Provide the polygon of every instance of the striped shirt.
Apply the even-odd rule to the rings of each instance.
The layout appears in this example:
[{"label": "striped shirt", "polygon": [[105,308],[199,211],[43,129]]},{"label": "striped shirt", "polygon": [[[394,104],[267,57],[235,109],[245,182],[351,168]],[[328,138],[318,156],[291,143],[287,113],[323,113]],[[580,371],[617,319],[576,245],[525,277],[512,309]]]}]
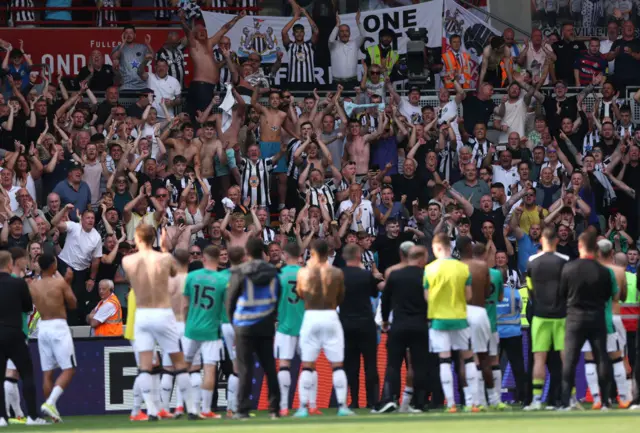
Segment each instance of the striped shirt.
[{"label": "striped shirt", "polygon": [[276,167],[272,157],[258,159],[255,163],[245,157],[240,160],[241,183],[242,195],[243,199],[248,197],[250,200],[250,205],[267,206],[271,206],[270,193],[270,175]]},{"label": "striped shirt", "polygon": [[335,190],[335,185],[332,189],[330,185],[324,184],[317,188],[312,186],[307,182],[305,191],[300,193],[301,199],[306,200],[307,194],[310,194],[310,204],[313,206],[321,207],[321,205],[325,205],[332,220],[335,219],[335,210],[336,202],[334,194]]},{"label": "striped shirt", "polygon": [[268,245],[274,242],[275,241],[276,233],[274,230],[268,227],[264,227],[262,230],[262,237],[264,245]]},{"label": "striped shirt", "polygon": [[[219,82],[217,86],[218,90],[224,89],[226,83],[231,83],[231,73],[228,67],[224,66],[224,67],[220,68],[219,74],[220,74],[219,78]],[[224,58],[222,54],[218,48],[215,48],[213,51],[214,60],[218,63],[223,62]],[[238,63],[236,54],[232,52],[232,58]]]},{"label": "striped shirt", "polygon": [[[212,7],[216,8],[233,7],[256,7],[256,0],[212,0]],[[220,10],[214,12],[221,13],[232,14],[236,15],[240,12],[237,10]],[[247,15],[254,15],[257,13],[253,11],[247,11]]]},{"label": "striped shirt", "polygon": [[365,269],[368,271],[373,271],[373,266],[375,263],[375,258],[374,253],[370,250],[365,250],[361,255],[361,260]]},{"label": "striped shirt", "polygon": [[[96,25],[99,27],[115,27],[116,25],[113,21],[117,21],[117,17],[116,12],[112,9],[104,9],[106,8],[115,7],[115,0],[102,0],[102,6],[97,13],[97,20]],[[96,4],[98,1],[96,0]]]},{"label": "striped shirt", "polygon": [[[35,21],[35,14],[33,10],[21,10],[13,12],[11,17],[15,25],[19,26],[20,25],[29,24],[26,22],[31,22]],[[20,7],[28,7],[33,8],[34,4],[32,0],[11,0],[10,4],[11,8]]]},{"label": "striped shirt", "polygon": [[[155,15],[155,19],[160,20],[166,20],[170,19],[171,15],[171,11],[169,10],[156,10],[154,11]],[[168,8],[172,6],[169,4],[169,0],[154,0],[154,7],[159,8]]]},{"label": "striped shirt", "polygon": [[288,167],[287,175],[292,178],[296,180],[299,178],[300,171],[298,166],[295,165],[293,156],[295,152],[300,146],[302,144],[301,140],[293,138],[287,145],[287,157],[289,162]]},{"label": "striped shirt", "polygon": [[310,40],[300,44],[292,43],[286,48],[289,54],[288,73],[288,83],[315,83],[314,69],[315,65],[314,59],[315,51],[312,43]]},{"label": "striped shirt", "polygon": [[181,44],[174,47],[168,47],[164,46],[157,51],[156,56],[156,60],[161,59],[166,61],[169,66],[169,70],[168,74],[174,78],[176,78],[182,87],[184,85],[185,71],[185,58],[184,54],[185,46]]}]

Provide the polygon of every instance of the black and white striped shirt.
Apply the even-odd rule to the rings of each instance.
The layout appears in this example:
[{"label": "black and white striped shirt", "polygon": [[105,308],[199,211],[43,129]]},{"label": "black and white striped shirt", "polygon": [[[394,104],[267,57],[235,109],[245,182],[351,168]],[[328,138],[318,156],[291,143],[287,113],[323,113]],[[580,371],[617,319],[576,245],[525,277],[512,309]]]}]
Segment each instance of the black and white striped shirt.
[{"label": "black and white striped shirt", "polygon": [[[11,17],[15,26],[24,25],[29,23],[26,22],[31,22],[35,21],[35,14],[33,10],[21,10],[13,12]],[[11,8],[22,7],[28,7],[33,8],[34,4],[32,0],[11,0],[10,4]]]},{"label": "black and white striped shirt", "polygon": [[[219,69],[219,79],[218,90],[224,88],[226,83],[231,83],[231,73],[228,67],[226,66]],[[214,48],[213,52],[214,60],[218,63],[223,62],[224,58],[222,54],[218,48]],[[237,64],[237,56],[232,52],[232,58],[236,60]]]},{"label": "black and white striped shirt", "polygon": [[268,245],[274,242],[275,242],[276,232],[272,229],[268,227],[264,227],[262,230],[262,236],[264,245]]},{"label": "black and white striped shirt", "polygon": [[[216,8],[225,7],[256,7],[256,0],[212,0],[212,7]],[[236,15],[240,12],[237,10],[233,10],[229,11],[225,10],[215,11],[215,12],[220,13],[232,14]],[[257,13],[253,11],[247,11],[247,15],[254,15]]]},{"label": "black and white striped shirt", "polygon": [[[115,0],[102,0],[102,7],[97,13],[97,21],[96,23],[98,27],[114,27],[117,25],[113,22],[117,20],[116,12],[112,9],[106,9],[104,8],[115,7]],[[95,2],[98,3],[98,1]]]},{"label": "black and white striped shirt", "polygon": [[168,74],[177,80],[183,87],[185,75],[185,58],[184,54],[185,46],[181,44],[175,47],[168,47],[164,46],[157,51],[156,55],[156,59],[162,59],[168,62],[169,68]]},{"label": "black and white striped shirt", "polygon": [[243,156],[240,163],[241,179],[241,187],[243,199],[249,197],[250,201],[250,205],[267,206],[271,206],[270,193],[270,175],[274,170],[276,165],[273,161],[273,157],[261,158],[254,163],[249,159]]},{"label": "black and white striped shirt", "polygon": [[289,161],[287,175],[292,178],[296,180],[299,178],[300,171],[298,166],[295,165],[293,156],[296,151],[300,146],[302,144],[301,140],[294,138],[287,144],[287,156]]},{"label": "black and white striped shirt", "polygon": [[314,68],[315,64],[314,59],[315,51],[311,41],[307,41],[300,44],[292,43],[287,47],[286,46],[289,55],[288,72],[288,83],[315,83]]},{"label": "black and white striped shirt", "polygon": [[332,220],[335,219],[335,207],[336,203],[334,194],[335,186],[332,189],[329,185],[325,184],[318,188],[312,186],[307,181],[306,189],[304,192],[300,192],[300,196],[305,201],[307,194],[311,194],[310,199],[310,204],[313,206],[321,207],[321,205],[325,205]]},{"label": "black and white striped shirt", "polygon": [[365,269],[369,271],[373,271],[373,266],[375,263],[375,258],[374,253],[370,250],[365,250],[361,255],[361,260]]},{"label": "black and white striped shirt", "polygon": [[367,128],[367,132],[366,133],[370,134],[375,132],[377,130],[379,121],[377,117],[370,114],[365,113],[360,117],[360,121],[362,126]]},{"label": "black and white striped shirt", "polygon": [[[156,20],[166,20],[170,19],[171,15],[171,11],[166,9],[162,9],[164,10],[156,10],[154,11],[155,15]],[[169,0],[154,0],[154,7],[159,8],[170,8],[171,6],[169,2]]]}]

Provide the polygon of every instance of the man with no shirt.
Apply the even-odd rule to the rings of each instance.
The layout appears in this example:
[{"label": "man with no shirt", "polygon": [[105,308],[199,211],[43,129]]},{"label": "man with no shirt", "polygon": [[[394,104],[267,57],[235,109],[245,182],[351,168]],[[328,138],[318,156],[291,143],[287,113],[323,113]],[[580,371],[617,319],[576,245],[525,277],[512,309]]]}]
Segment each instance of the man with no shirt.
[{"label": "man with no shirt", "polygon": [[[76,308],[77,302],[70,285],[73,278],[73,271],[68,267],[64,279],[57,273],[57,261],[54,255],[44,254],[37,259],[41,270],[41,279],[32,283],[30,289],[34,305],[40,316],[38,327],[38,346],[41,365],[43,372],[43,393],[47,400],[41,407],[41,411],[49,416],[56,422],[60,422],[61,418],[56,406],[57,401],[69,384],[75,372],[76,362],[73,340],[67,321],[67,309],[72,310]],[[53,372],[57,367],[61,368],[62,372],[53,386]]]},{"label": "man with no shirt", "polygon": [[346,406],[347,388],[347,378],[343,369],[344,353],[344,336],[342,326],[336,308],[344,300],[344,276],[341,270],[330,265],[327,260],[329,250],[326,241],[320,240],[314,242],[311,248],[311,257],[306,266],[298,272],[298,295],[304,300],[305,312],[300,331],[300,344],[302,367],[302,372],[300,376],[300,407],[294,416],[299,417],[306,417],[310,414],[307,405],[311,397],[314,378],[315,363],[322,348],[331,365],[333,370],[333,381],[336,397],[339,407],[337,416],[348,416],[356,414]]},{"label": "man with no shirt", "polygon": [[[152,249],[156,231],[152,225],[140,224],[135,230],[135,243],[139,251],[124,258],[122,264],[136,297],[135,333],[134,350],[139,354],[140,362],[138,379],[147,408],[149,420],[157,420],[158,409],[152,397],[152,379],[151,375],[153,351],[157,342],[163,352],[168,353],[175,371],[176,382],[185,400],[190,420],[200,419],[191,395],[191,385],[185,360],[180,347],[180,338],[175,317],[172,309],[168,286],[169,276],[176,276],[176,264],[174,258],[166,252],[159,253]],[[167,234],[163,232],[161,242],[162,250],[166,251]]]}]

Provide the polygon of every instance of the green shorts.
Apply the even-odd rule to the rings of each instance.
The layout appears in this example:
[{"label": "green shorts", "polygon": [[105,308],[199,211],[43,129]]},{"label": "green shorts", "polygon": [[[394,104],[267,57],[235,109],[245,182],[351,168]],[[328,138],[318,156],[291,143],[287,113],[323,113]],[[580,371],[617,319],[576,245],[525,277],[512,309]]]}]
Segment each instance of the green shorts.
[{"label": "green shorts", "polygon": [[565,333],[566,325],[565,327],[566,318],[543,318],[534,316],[532,322],[531,330],[532,346],[532,352],[547,352],[552,349],[555,351],[560,351],[564,350]]}]

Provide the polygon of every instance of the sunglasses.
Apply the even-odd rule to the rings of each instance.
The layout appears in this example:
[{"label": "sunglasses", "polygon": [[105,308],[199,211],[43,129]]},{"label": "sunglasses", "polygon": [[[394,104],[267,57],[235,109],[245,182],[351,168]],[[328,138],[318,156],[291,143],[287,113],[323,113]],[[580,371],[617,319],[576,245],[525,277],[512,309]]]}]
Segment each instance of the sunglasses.
[{"label": "sunglasses", "polygon": [[168,196],[168,194],[158,194],[157,193],[156,198],[167,198]]},{"label": "sunglasses", "polygon": [[532,197],[535,195],[532,193],[528,193],[524,195],[527,197]]},{"label": "sunglasses", "polygon": [[193,251],[189,253],[192,256],[196,256],[201,255],[201,252],[197,251]]},{"label": "sunglasses", "polygon": [[115,116],[124,116],[127,114],[125,113],[114,113]]},{"label": "sunglasses", "polygon": [[382,73],[379,71],[372,71],[371,70],[370,75],[379,75]]}]

